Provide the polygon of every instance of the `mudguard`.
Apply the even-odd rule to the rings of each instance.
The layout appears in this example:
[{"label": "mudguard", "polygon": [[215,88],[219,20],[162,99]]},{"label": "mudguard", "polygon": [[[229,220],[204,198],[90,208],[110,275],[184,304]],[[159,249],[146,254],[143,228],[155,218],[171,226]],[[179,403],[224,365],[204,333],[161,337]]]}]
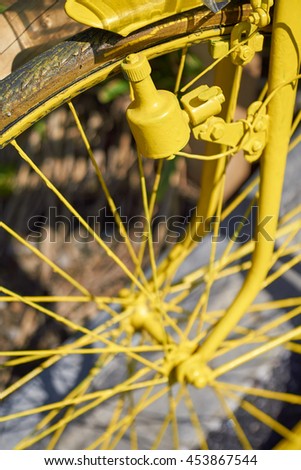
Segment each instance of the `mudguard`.
[{"label": "mudguard", "polygon": [[230,0],[151,0],[144,2],[141,0],[66,0],[65,7],[66,13],[72,18],[78,22],[86,25],[111,31],[126,36],[132,32],[157,21],[161,19],[205,5],[215,12],[224,7]]}]

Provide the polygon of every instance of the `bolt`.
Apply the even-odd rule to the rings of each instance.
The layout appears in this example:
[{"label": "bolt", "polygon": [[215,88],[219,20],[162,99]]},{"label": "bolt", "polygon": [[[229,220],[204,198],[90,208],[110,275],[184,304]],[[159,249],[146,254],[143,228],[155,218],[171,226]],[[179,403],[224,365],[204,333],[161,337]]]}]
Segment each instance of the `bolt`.
[{"label": "bolt", "polygon": [[263,143],[261,141],[257,140],[255,140],[252,145],[252,151],[256,153],[262,150],[263,146]]},{"label": "bolt", "polygon": [[258,52],[263,50],[264,40],[264,36],[261,34],[257,33],[251,40],[251,42],[253,49],[257,52]]},{"label": "bolt", "polygon": [[244,46],[240,46],[238,49],[238,54],[241,60],[242,59],[244,61],[250,60],[253,57],[254,53],[252,49],[249,46],[245,45]]},{"label": "bolt", "polygon": [[189,379],[192,384],[195,385],[198,383],[201,383],[205,378],[201,370],[200,370],[195,366],[194,368],[193,366],[189,372]]},{"label": "bolt", "polygon": [[188,383],[190,383],[195,386],[195,387],[200,389],[206,387],[212,380],[212,370],[205,364],[201,364],[199,360],[197,363],[193,363],[189,364],[189,369],[186,369],[186,379]]},{"label": "bolt", "polygon": [[222,123],[218,123],[213,126],[211,131],[210,136],[212,139],[213,140],[218,140],[222,138],[225,132],[224,126]]}]

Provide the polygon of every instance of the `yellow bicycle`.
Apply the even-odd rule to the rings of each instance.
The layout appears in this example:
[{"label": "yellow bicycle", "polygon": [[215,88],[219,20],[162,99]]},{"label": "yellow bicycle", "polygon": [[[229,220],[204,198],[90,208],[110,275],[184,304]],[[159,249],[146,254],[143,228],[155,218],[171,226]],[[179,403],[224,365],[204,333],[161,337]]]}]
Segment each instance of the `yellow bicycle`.
[{"label": "yellow bicycle", "polygon": [[[39,244],[33,243],[2,219],[0,225],[7,237],[12,237],[33,258],[47,266],[63,279],[61,291],[24,295],[4,285],[0,287],[1,299],[7,306],[21,303],[73,331],[77,336],[54,349],[2,351],[3,367],[9,368],[24,364],[32,366],[29,371],[3,389],[0,422],[4,445],[18,448],[85,448],[89,449],[142,448],[217,448],[221,446],[250,449],[267,445],[282,448],[301,448],[300,425],[301,392],[292,376],[283,383],[278,376],[294,356],[294,369],[300,366],[301,300],[297,293],[288,296],[279,282],[298,265],[300,258],[300,203],[295,204],[279,217],[288,149],[296,148],[301,138],[290,141],[298,126],[301,115],[295,108],[300,68],[301,34],[300,22],[301,6],[299,0],[249,0],[223,2],[192,0],[137,2],[133,1],[67,0],[66,11],[75,20],[94,27],[36,57],[0,82],[1,116],[0,145],[20,156],[92,239],[97,247],[124,276],[123,287],[112,295],[98,289],[97,283],[90,289],[63,265],[62,256],[51,259]],[[138,241],[131,238],[93,148],[72,99],[96,85],[105,84],[121,73],[129,80],[131,100],[125,113],[137,146],[136,157],[144,215]],[[109,208],[114,217],[121,246],[126,247],[127,256],[124,261],[114,244],[108,243],[51,180],[38,158],[32,159],[26,149],[26,130],[62,105],[68,106]],[[195,213],[176,242],[164,255],[158,256],[152,228],[158,190],[164,169],[176,157],[202,161],[201,190]],[[244,68],[263,48],[265,43],[270,59],[268,78],[257,100],[249,103],[245,118],[234,118]],[[241,150],[250,164],[259,163],[260,171],[223,207],[226,168]],[[157,89],[152,80],[149,60],[180,50],[173,93]],[[185,65],[191,46],[208,43],[213,62],[183,84]],[[67,310],[88,309],[98,320],[89,327],[75,320],[70,312],[60,313],[63,305],[71,305]],[[191,137],[206,143],[205,154],[193,153],[188,148]],[[254,233],[243,236],[244,228],[255,205],[257,209]],[[231,236],[221,237],[221,228],[237,209]],[[214,86],[206,85],[206,73],[215,70]],[[152,168],[152,189],[147,188],[146,174]],[[278,294],[273,298],[265,294],[273,284]],[[287,413],[294,416],[287,422]]]}]

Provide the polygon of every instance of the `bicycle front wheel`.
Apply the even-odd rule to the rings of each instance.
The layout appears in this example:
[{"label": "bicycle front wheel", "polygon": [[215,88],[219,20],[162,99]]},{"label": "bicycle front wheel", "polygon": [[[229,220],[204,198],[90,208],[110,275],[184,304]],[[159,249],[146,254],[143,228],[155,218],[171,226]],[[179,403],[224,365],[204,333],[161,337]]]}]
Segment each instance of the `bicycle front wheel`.
[{"label": "bicycle front wheel", "polygon": [[[243,232],[243,223],[237,224],[237,217],[247,219],[257,204],[257,185],[261,177],[255,177],[224,209],[222,205],[227,156],[204,167],[203,174],[213,177],[202,190],[197,209],[204,208],[204,192],[211,193],[206,203],[206,213],[196,214],[211,219],[212,234],[197,216],[178,240],[159,257],[152,227],[158,193],[167,163],[149,164],[138,154],[135,158],[139,177],[143,215],[141,236],[132,240],[133,231],[127,232],[115,195],[99,166],[96,146],[91,145],[72,98],[120,72],[121,61],[130,53],[141,52],[150,59],[178,50],[182,52],[174,81],[177,94],[189,46],[228,35],[237,21],[246,19],[251,9],[248,3],[242,2],[237,6],[230,6],[222,13],[210,16],[204,8],[134,34],[125,39],[107,33],[91,31],[38,57],[1,83],[3,122],[1,144],[11,146],[66,209],[109,261],[106,275],[115,267],[121,280],[116,286],[99,287],[99,282],[87,282],[84,266],[88,252],[78,243],[73,255],[81,267],[71,273],[64,266],[63,250],[53,249],[51,258],[43,248],[44,240],[27,240],[28,233],[20,233],[5,219],[0,223],[6,236],[15,239],[14,250],[19,243],[31,263],[36,260],[63,280],[58,290],[53,278],[35,294],[13,288],[9,278],[1,289],[3,301],[8,306],[22,304],[26,312],[35,311],[78,335],[52,349],[43,348],[2,351],[7,369],[26,364],[29,369],[19,377],[14,376],[3,392],[1,427],[4,448],[85,448],[89,449],[138,448],[257,448],[275,443],[277,435],[298,445],[298,434],[292,430],[295,420],[286,423],[288,411],[282,419],[283,410],[294,408],[294,417],[300,412],[301,398],[297,384],[285,372],[299,364],[300,326],[296,325],[300,309],[300,299],[293,288],[289,296],[282,294],[283,282],[288,283],[286,272],[298,264],[299,256],[300,205],[287,206],[276,231],[277,248],[272,258],[269,273],[257,290],[262,292],[255,303],[245,308],[245,315],[234,322],[232,331],[225,335],[199,368],[189,362],[218,328],[251,266],[251,257],[256,245],[252,232]],[[72,118],[115,222],[119,243],[108,242],[108,233],[95,228],[86,214],[82,216],[61,182],[61,188],[50,180],[51,169],[43,164],[38,154],[32,159],[18,136],[57,107],[68,103],[68,119]],[[241,79],[241,67],[229,64],[226,52],[224,61],[216,61],[219,81],[225,66],[231,70],[233,81],[222,79],[220,84],[227,96],[226,118],[232,121]],[[76,318],[79,309],[95,319],[87,327]],[[166,232],[165,246],[176,237]],[[232,227],[224,237],[222,228]],[[122,260],[120,245],[127,254]],[[150,166],[154,176],[147,178]],[[187,373],[185,365],[193,366]]]}]

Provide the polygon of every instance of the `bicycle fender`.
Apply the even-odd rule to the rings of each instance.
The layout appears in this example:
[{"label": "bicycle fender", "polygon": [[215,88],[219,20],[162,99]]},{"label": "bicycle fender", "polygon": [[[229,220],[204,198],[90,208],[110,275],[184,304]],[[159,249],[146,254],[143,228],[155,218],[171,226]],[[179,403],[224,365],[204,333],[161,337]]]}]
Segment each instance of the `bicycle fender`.
[{"label": "bicycle fender", "polygon": [[[68,15],[77,22],[85,24],[89,26],[106,30],[126,36],[132,32],[157,21],[174,15],[183,12],[208,4],[208,0],[149,0],[145,3],[140,0],[66,0],[65,6],[65,10]],[[212,2],[216,4],[220,2]]]}]

